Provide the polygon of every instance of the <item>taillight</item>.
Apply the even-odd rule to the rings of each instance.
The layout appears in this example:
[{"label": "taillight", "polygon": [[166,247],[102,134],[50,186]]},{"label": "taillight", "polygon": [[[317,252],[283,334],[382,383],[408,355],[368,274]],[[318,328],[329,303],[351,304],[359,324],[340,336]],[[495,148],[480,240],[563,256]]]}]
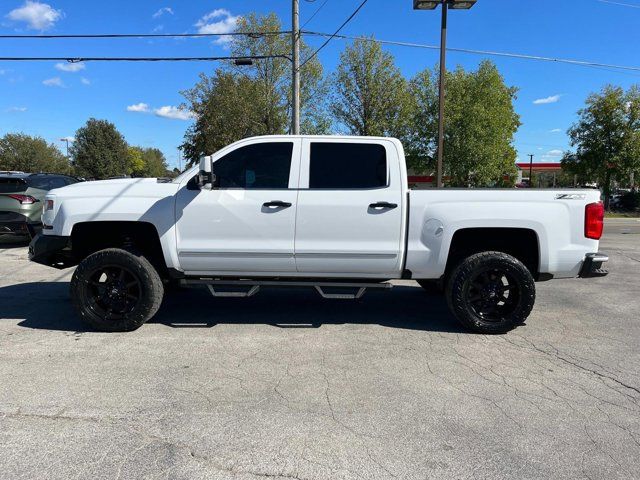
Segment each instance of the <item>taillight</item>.
[{"label": "taillight", "polygon": [[584,233],[587,238],[598,240],[601,238],[603,230],[604,210],[604,206],[602,202],[597,202],[586,205],[585,210],[585,218]]},{"label": "taillight", "polygon": [[9,194],[7,196],[18,201],[19,203],[24,205],[29,204],[33,204],[39,201],[39,200],[29,195],[15,194]]},{"label": "taillight", "polygon": [[45,202],[44,212],[48,211],[53,210],[54,206],[54,201],[50,199],[47,199]]}]

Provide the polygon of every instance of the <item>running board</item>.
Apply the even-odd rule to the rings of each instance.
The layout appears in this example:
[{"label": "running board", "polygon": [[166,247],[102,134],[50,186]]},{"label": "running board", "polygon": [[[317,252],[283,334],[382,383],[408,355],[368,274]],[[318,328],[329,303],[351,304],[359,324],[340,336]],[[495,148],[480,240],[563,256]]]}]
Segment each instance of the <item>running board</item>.
[{"label": "running board", "polygon": [[[182,279],[180,283],[186,286],[193,285],[205,285],[214,297],[222,297],[245,298],[251,297],[260,291],[261,287],[300,288],[314,288],[324,299],[347,299],[349,300],[361,298],[367,290],[371,288],[388,290],[394,286],[389,282],[376,283],[324,282],[303,281],[249,280],[224,280],[209,278],[200,278],[196,279]],[[224,290],[224,287],[246,287],[245,291],[234,291]],[[328,291],[334,289],[346,290],[353,289],[353,293],[335,292]]]}]

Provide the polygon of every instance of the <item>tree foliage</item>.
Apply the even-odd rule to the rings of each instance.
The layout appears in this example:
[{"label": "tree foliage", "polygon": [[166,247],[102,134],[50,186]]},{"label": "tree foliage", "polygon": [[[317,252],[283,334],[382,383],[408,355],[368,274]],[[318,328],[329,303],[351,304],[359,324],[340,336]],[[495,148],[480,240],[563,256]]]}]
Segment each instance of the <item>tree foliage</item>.
[{"label": "tree foliage", "polygon": [[[227,64],[215,70],[212,75],[201,74],[199,82],[191,89],[183,92],[189,109],[196,114],[196,120],[186,133],[182,148],[185,156],[192,164],[204,153],[210,154],[237,140],[254,135],[282,134],[289,131],[291,108],[291,63],[285,58],[256,59],[251,66],[238,66]],[[301,67],[301,107],[305,120],[302,124],[303,132],[316,133],[328,127],[322,104],[323,91],[322,66],[315,58]],[[290,50],[290,37],[279,35],[235,37],[230,44],[230,54],[234,56],[247,57],[277,55],[286,55]],[[275,14],[266,15],[250,14],[238,21],[237,31],[276,32],[282,29],[280,21]],[[302,41],[301,50],[302,59],[310,54],[310,49]]]},{"label": "tree foliage", "polygon": [[86,177],[99,179],[128,174],[129,170],[129,156],[128,147],[123,136],[119,133],[114,124],[107,121],[90,118],[85,125],[78,130],[75,135],[75,141],[70,149],[74,164],[79,174]]},{"label": "tree foliage", "polygon": [[0,170],[13,170],[34,173],[41,172],[69,174],[71,169],[68,160],[55,145],[49,144],[41,137],[36,137],[19,133],[14,134],[7,134],[0,138]]},{"label": "tree foliage", "polygon": [[337,123],[349,133],[355,135],[392,136],[403,138],[406,134],[412,104],[407,82],[394,62],[393,56],[387,52],[383,51],[378,43],[360,39],[345,49],[340,56],[340,62],[333,78],[334,93],[330,109]]},{"label": "tree foliage", "polygon": [[[496,66],[491,61],[483,61],[476,71],[465,71],[460,67],[446,74],[445,143],[443,162],[444,175],[449,177],[448,186],[472,186],[505,185],[505,175],[512,179],[516,176],[515,160],[516,152],[512,144],[514,135],[520,125],[519,117],[513,106],[517,89],[506,85]],[[414,105],[409,138],[406,146],[411,167],[420,170],[433,169],[437,152],[438,104],[438,74],[428,69],[417,74],[411,82],[411,89]]]},{"label": "tree foliage", "polygon": [[128,173],[134,177],[141,177],[145,175],[145,162],[143,158],[143,150],[139,147],[134,147],[130,146],[128,149],[128,166],[127,164]]},{"label": "tree foliage", "polygon": [[166,159],[163,153],[158,148],[146,148],[142,150],[143,160],[145,165],[144,176],[149,177],[163,177],[167,175],[167,170],[168,168]]},{"label": "tree foliage", "polygon": [[640,172],[640,87],[634,85],[625,92],[624,88],[607,85],[598,93],[591,94],[586,100],[585,107],[578,111],[578,121],[568,130],[571,146],[576,148],[575,154],[567,152],[562,161],[563,169],[582,177],[596,179],[603,189],[606,201],[608,202],[613,180],[626,180],[631,172]]},{"label": "tree foliage", "polygon": [[167,175],[167,163],[163,153],[158,148],[128,147],[128,172],[134,177],[163,177]]}]

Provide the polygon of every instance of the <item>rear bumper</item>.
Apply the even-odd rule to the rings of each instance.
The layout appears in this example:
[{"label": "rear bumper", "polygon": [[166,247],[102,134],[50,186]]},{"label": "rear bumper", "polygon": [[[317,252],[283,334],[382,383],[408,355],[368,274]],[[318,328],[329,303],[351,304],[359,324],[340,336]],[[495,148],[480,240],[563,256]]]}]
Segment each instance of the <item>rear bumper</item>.
[{"label": "rear bumper", "polygon": [[29,246],[29,259],[34,262],[44,265],[62,269],[76,264],[71,247],[70,237],[38,234],[31,242]]},{"label": "rear bumper", "polygon": [[601,253],[589,253],[585,255],[582,267],[578,276],[582,278],[586,278],[606,276],[609,272],[601,267],[608,261],[608,255]]},{"label": "rear bumper", "polygon": [[26,216],[19,213],[7,211],[0,211],[0,235],[27,236],[33,237],[42,230],[42,223],[32,221]]}]

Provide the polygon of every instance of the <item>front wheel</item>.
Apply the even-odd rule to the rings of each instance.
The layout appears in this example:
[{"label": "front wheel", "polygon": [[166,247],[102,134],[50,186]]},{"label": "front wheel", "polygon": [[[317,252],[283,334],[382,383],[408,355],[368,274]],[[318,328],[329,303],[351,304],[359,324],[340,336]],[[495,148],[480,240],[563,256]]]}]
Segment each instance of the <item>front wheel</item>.
[{"label": "front wheel", "polygon": [[467,257],[454,269],[449,279],[446,291],[447,301],[452,312],[465,327],[473,331],[486,334],[503,333],[511,330],[524,322],[532,310],[535,300],[535,284],[531,273],[518,259],[501,252],[482,252]]},{"label": "front wheel", "polygon": [[135,255],[125,250],[112,248],[99,251],[89,256],[81,262],[75,271],[70,286],[72,301],[82,320],[98,330],[107,331],[129,331],[137,329],[154,315],[159,308],[163,297],[163,284],[155,268],[143,257]]}]

